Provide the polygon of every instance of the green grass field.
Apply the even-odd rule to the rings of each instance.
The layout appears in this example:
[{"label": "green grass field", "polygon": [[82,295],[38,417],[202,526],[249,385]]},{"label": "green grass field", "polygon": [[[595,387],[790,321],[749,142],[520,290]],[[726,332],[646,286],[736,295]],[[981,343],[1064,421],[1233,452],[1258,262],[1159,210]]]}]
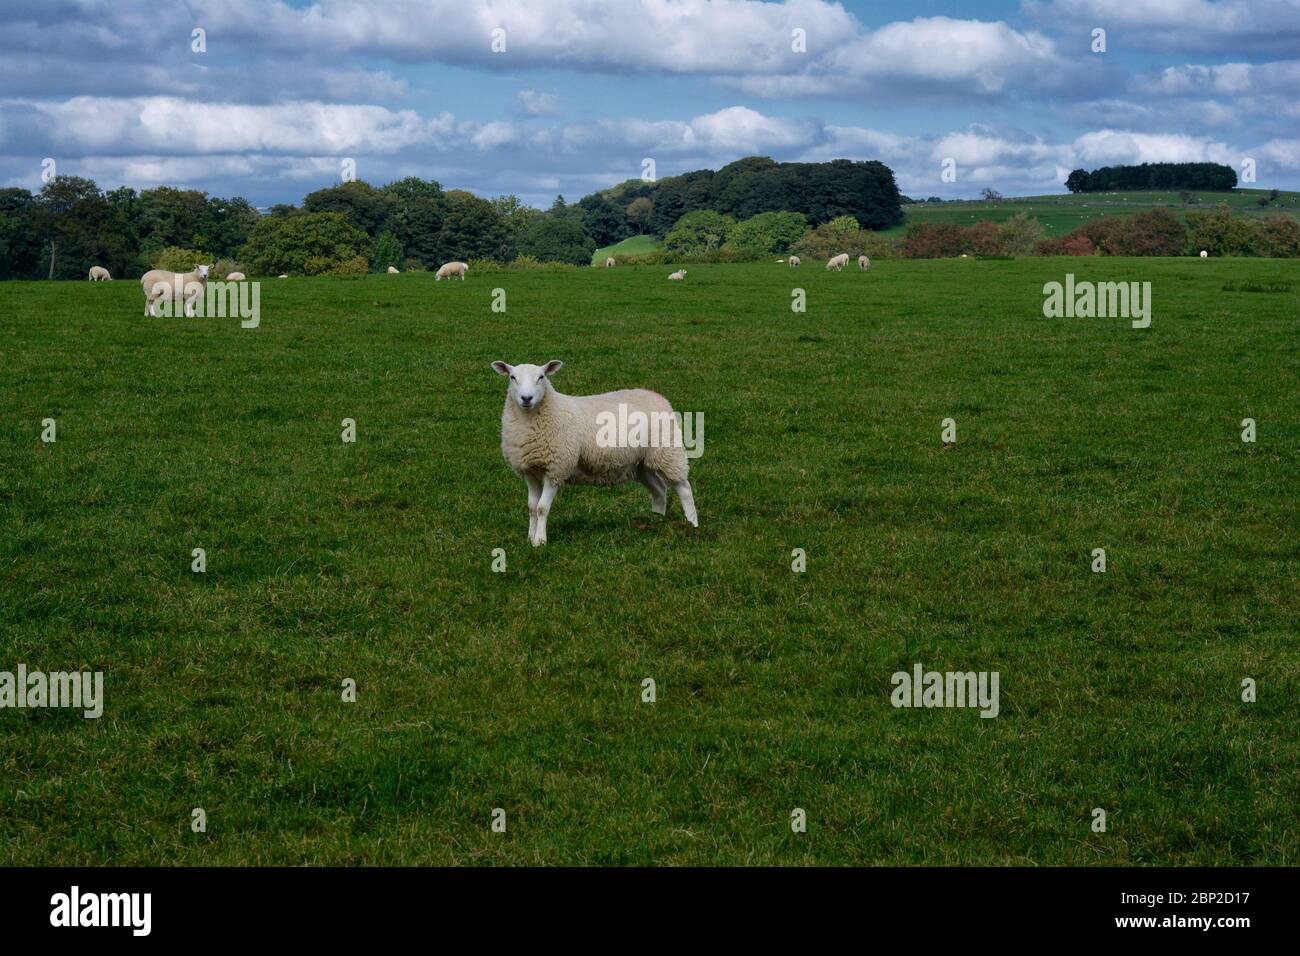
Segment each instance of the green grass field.
[{"label": "green grass field", "polygon": [[899,235],[911,222],[941,222],[968,225],[984,220],[1002,222],[1022,212],[1040,220],[1048,236],[1064,235],[1090,219],[1103,215],[1131,215],[1157,208],[1171,207],[1179,216],[1195,210],[1213,210],[1221,203],[1227,202],[1235,214],[1255,218],[1284,214],[1300,215],[1300,192],[1281,192],[1277,205],[1265,208],[1258,206],[1259,197],[1268,195],[1269,189],[1239,189],[1231,192],[1192,191],[1198,203],[1185,204],[1178,191],[1157,191],[1069,194],[1012,198],[990,202],[978,201],[910,204],[904,206],[905,222],[881,233],[885,235]]},{"label": "green grass field", "polygon": [[[103,670],[106,686],[102,719],[64,710],[0,710],[0,864],[1296,864],[1298,860],[1299,528],[1300,262],[1087,259],[880,261],[867,273],[771,265],[693,265],[686,283],[666,283],[663,268],[514,271],[436,285],[431,274],[264,282],[259,329],[228,319],[143,319],[138,282],[0,283],[0,670]],[[571,394],[642,385],[705,417],[705,453],[691,464],[701,528],[652,515],[642,487],[564,489],[555,502],[545,549],[529,548],[524,484],[504,465],[498,445],[503,382],[487,365],[563,358],[556,385]],[[916,665],[1000,673],[1000,715],[891,707],[891,675]],[[1080,279],[1151,281],[1154,321],[1043,318],[1043,284],[1071,271]],[[790,311],[792,285],[807,290],[807,314]],[[191,549],[206,548],[207,573],[190,572]],[[657,703],[640,702],[643,678],[657,681]],[[57,443],[39,440],[44,418],[57,420]],[[957,420],[956,445],[939,440],[946,417]],[[191,832],[192,809],[207,811],[207,833]],[[807,572],[791,573],[793,548],[806,549]],[[356,444],[340,441],[342,419],[356,420]],[[793,808],[807,810],[807,833],[790,829]],[[1258,702],[1242,703],[1243,678],[1257,681]],[[490,310],[495,287],[507,290],[508,312]],[[1258,422],[1258,442],[1240,440],[1245,417]],[[1107,549],[1107,572],[1089,570],[1097,547]],[[1092,809],[1106,809],[1107,831],[1092,832]],[[357,681],[357,703],[341,701],[344,679]],[[505,834],[490,828],[495,807],[507,810]],[[494,548],[506,550],[506,573],[491,571]]]},{"label": "green grass field", "polygon": [[608,256],[631,256],[648,254],[655,251],[661,247],[662,243],[653,236],[645,235],[640,235],[627,238],[615,244],[597,249],[592,258],[592,265],[602,265]]}]

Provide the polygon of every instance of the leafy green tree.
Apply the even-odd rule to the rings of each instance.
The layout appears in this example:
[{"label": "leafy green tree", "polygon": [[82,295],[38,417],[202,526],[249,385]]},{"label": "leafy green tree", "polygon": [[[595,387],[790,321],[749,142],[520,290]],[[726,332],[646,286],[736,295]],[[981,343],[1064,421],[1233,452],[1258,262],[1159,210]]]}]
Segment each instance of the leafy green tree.
[{"label": "leafy green tree", "polygon": [[375,241],[373,253],[370,262],[370,270],[376,272],[385,272],[390,266],[399,268],[404,259],[404,250],[401,242],[392,232],[386,231],[379,235]]},{"label": "leafy green tree", "polygon": [[523,203],[517,196],[512,194],[495,197],[490,202],[506,222],[510,230],[512,237],[516,240],[525,233],[536,220],[544,215],[541,210]]},{"label": "leafy green tree", "polygon": [[38,264],[41,254],[41,243],[32,224],[32,217],[35,199],[28,190],[17,188],[0,188],[0,214],[8,224],[5,228],[7,235],[4,254],[0,254],[0,278],[36,278],[39,274]]},{"label": "leafy green tree", "polygon": [[808,228],[807,218],[800,213],[782,212],[765,212],[735,225],[728,232],[724,246],[744,258],[758,258],[776,253],[784,253],[805,234]]},{"label": "leafy green tree", "polygon": [[665,237],[664,250],[671,255],[685,257],[696,256],[720,247],[735,222],[734,218],[709,210],[698,210],[682,216]]},{"label": "leafy green tree", "polygon": [[6,279],[15,277],[12,254],[21,233],[21,222],[16,218],[0,212],[0,279]]},{"label": "leafy green tree", "polygon": [[1066,188],[1072,193],[1078,193],[1087,191],[1089,175],[1086,170],[1079,168],[1070,172],[1065,183]]},{"label": "leafy green tree", "polygon": [[131,225],[122,210],[109,204],[93,181],[79,177],[60,176],[45,185],[31,206],[25,225],[39,242],[40,255],[39,264],[40,274],[51,279],[84,279],[90,267],[99,264],[119,273],[129,271],[135,260]]},{"label": "leafy green tree", "polygon": [[595,242],[585,234],[579,222],[566,216],[555,218],[548,214],[534,222],[517,242],[518,253],[523,256],[530,256],[541,262],[562,262],[585,266],[590,263],[596,248]]},{"label": "leafy green tree", "polygon": [[328,265],[352,259],[369,251],[371,244],[365,232],[348,222],[342,212],[306,213],[285,217],[264,217],[254,228],[247,244],[239,257],[253,273],[263,275],[290,273],[305,274],[308,260],[324,259]]},{"label": "leafy green tree", "polygon": [[180,190],[166,185],[142,191],[134,205],[137,217],[141,248],[149,258],[158,250],[169,246],[186,247],[195,245],[195,239],[207,215],[208,200],[204,193],[196,190]]},{"label": "leafy green tree", "polygon": [[489,201],[462,190],[452,190],[447,193],[447,211],[440,231],[439,246],[445,259],[465,261],[476,258],[507,262],[513,258],[512,237],[506,220]]},{"label": "leafy green tree", "polygon": [[443,199],[444,191],[440,183],[434,180],[425,180],[412,176],[391,182],[382,187],[380,191],[394,200],[399,206],[423,199]]},{"label": "leafy green tree", "polygon": [[647,197],[641,196],[632,200],[627,207],[625,213],[627,222],[636,230],[637,234],[644,234],[652,219],[654,212],[653,202]]},{"label": "leafy green tree", "polygon": [[363,231],[372,238],[376,237],[379,233],[394,226],[393,220],[397,210],[397,201],[391,193],[387,193],[359,180],[355,180],[312,192],[304,198],[303,207],[309,213],[337,212],[343,215],[349,223]]},{"label": "leafy green tree", "polygon": [[191,239],[196,247],[210,250],[218,256],[231,256],[246,243],[253,229],[262,217],[250,203],[241,197],[226,199],[214,197],[208,199],[197,229]]},{"label": "leafy green tree", "polygon": [[582,224],[584,230],[598,247],[618,242],[632,234],[633,230],[625,210],[604,194],[598,193],[584,198],[578,205],[584,210]]},{"label": "leafy green tree", "polygon": [[435,267],[441,263],[440,237],[447,206],[446,196],[440,184],[433,180],[423,180],[416,177],[407,177],[385,185],[380,191],[394,203],[390,229],[405,248],[407,256],[417,258],[425,267]]},{"label": "leafy green tree", "polygon": [[179,247],[167,247],[155,253],[149,263],[150,268],[182,273],[190,272],[197,266],[202,264],[213,265],[216,258],[209,252]]},{"label": "leafy green tree", "polygon": [[640,184],[633,193],[629,192],[628,202],[643,195],[653,204],[648,224],[641,228],[657,236],[665,236],[670,228],[684,215],[694,211],[713,208],[713,181],[716,173],[707,169],[685,173],[679,176],[662,179],[656,184]]}]

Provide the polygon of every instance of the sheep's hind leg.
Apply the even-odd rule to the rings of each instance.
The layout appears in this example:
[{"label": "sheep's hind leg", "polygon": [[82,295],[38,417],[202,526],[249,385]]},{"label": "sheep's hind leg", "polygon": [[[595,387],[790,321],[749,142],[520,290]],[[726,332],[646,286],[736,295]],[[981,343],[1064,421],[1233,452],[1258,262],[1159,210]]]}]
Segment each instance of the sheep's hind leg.
[{"label": "sheep's hind leg", "polygon": [[688,478],[674,484],[674,489],[681,503],[686,518],[694,527],[698,527],[698,520],[691,487]]},{"label": "sheep's hind leg", "polygon": [[640,465],[637,473],[638,481],[644,485],[650,492],[652,513],[662,515],[666,514],[667,494],[667,486],[664,480],[658,473],[644,465]]}]

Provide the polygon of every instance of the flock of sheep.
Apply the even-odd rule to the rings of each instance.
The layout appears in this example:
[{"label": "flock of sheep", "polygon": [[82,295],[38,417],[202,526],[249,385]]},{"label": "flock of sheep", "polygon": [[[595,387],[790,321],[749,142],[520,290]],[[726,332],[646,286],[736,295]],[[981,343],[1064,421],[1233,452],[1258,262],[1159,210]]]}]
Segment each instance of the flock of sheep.
[{"label": "flock of sheep", "polygon": [[[210,266],[200,265],[188,273],[176,273],[165,270],[151,270],[141,278],[146,298],[145,314],[150,314],[154,303],[167,295],[167,290],[174,288],[189,289],[191,283],[199,285],[198,291],[186,299],[187,305],[193,301],[206,285]],[[463,281],[469,265],[459,260],[443,264],[436,272],[435,281],[457,277]],[[109,271],[103,267],[96,265],[89,270],[89,280],[93,282],[112,280]],[[827,261],[826,270],[841,271],[849,260],[848,254],[840,254]],[[683,281],[688,270],[682,269],[673,272],[667,278],[672,281]],[[226,281],[245,281],[245,275],[240,272],[231,272],[226,277]],[[858,260],[859,268],[864,270],[870,268],[870,259],[863,254]],[[801,258],[792,254],[787,261],[792,268],[801,265]],[[609,269],[616,265],[615,257],[606,257],[604,266]],[[400,270],[390,265],[387,269],[388,274],[399,274]],[[280,274],[278,278],[288,278],[287,274]]]},{"label": "flock of sheep", "polygon": [[[190,315],[196,301],[204,294],[210,270],[209,265],[196,265],[195,269],[187,273],[180,273],[159,269],[151,270],[142,275],[141,282],[145,297],[144,315],[155,315],[154,307],[158,302],[172,299],[177,293],[184,296],[185,315]],[[468,268],[467,263],[455,261],[444,264],[436,272],[435,281],[457,277],[463,281]],[[112,281],[112,276],[106,268],[96,265],[90,268],[88,277],[91,282]],[[228,274],[225,281],[236,282],[246,281],[245,273],[235,271]],[[394,275],[400,271],[389,265],[387,272]],[[280,274],[278,279],[288,278],[287,274]]]},{"label": "flock of sheep", "polygon": [[[848,254],[843,253],[831,258],[826,265],[827,270],[840,271],[846,266],[850,258]],[[682,269],[672,273],[667,277],[671,281],[683,281],[688,271]],[[777,260],[777,262],[788,261],[789,266],[796,267],[801,266],[801,258],[796,255],[791,255],[788,260]],[[865,254],[858,257],[859,268],[865,270],[870,268],[870,260]],[[615,265],[615,260],[611,257],[604,262],[607,268]]]}]

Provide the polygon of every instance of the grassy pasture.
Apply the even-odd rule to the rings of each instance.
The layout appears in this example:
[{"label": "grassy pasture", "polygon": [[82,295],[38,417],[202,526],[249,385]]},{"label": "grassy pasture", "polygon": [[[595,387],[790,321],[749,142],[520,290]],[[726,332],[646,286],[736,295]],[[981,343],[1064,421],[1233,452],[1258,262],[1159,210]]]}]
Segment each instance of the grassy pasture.
[{"label": "grassy pasture", "polygon": [[1239,189],[1231,192],[1192,191],[1199,202],[1185,205],[1178,191],[1145,191],[1075,194],[1009,198],[992,202],[962,201],[930,204],[918,203],[904,206],[905,222],[881,233],[887,235],[900,235],[911,222],[943,222],[966,226],[985,220],[1002,222],[1022,212],[1040,220],[1048,237],[1067,234],[1090,219],[1105,215],[1131,215],[1157,208],[1169,207],[1180,216],[1195,210],[1212,210],[1225,201],[1236,214],[1258,219],[1281,214],[1300,215],[1300,192],[1281,192],[1277,206],[1264,208],[1258,205],[1258,198],[1268,195],[1269,190]]},{"label": "grassy pasture", "polygon": [[[1091,259],[880,261],[867,273],[757,265],[693,265],[686,283],[667,283],[661,267],[509,272],[436,285],[431,274],[264,282],[258,330],[229,319],[144,319],[138,282],[0,283],[0,669],[104,670],[104,717],[54,710],[0,710],[0,864],[778,864],[1296,864],[1300,839],[1299,685],[1300,262]],[[573,394],[642,385],[705,417],[705,454],[691,464],[701,528],[652,515],[641,487],[564,489],[556,501],[544,550],[528,547],[524,484],[506,469],[497,444],[503,384],[488,362],[566,360],[556,385]],[[919,662],[927,669],[1000,672],[1001,714],[892,708],[890,676]],[[1043,318],[1043,284],[1070,271],[1081,279],[1151,281],[1154,321]],[[792,286],[807,290],[807,313],[790,311]],[[189,571],[194,547],[207,549],[207,574]],[[42,419],[57,420],[58,442],[39,441]],[[1258,443],[1240,441],[1244,417],[1258,421]],[[791,573],[791,549],[806,549],[807,573]],[[807,833],[790,832],[794,807],[808,811]],[[190,832],[192,808],[207,811],[207,833]],[[957,420],[957,444],[939,441],[945,417]],[[340,441],[341,419],[356,419],[357,443]],[[1107,549],[1106,574],[1088,568],[1095,547]],[[657,681],[657,703],[639,701],[645,677]],[[1245,677],[1258,681],[1258,702],[1240,700]],[[357,703],[340,701],[345,677],[358,682]],[[491,832],[493,808],[507,810],[507,832]],[[1108,811],[1107,832],[1091,831],[1094,807]],[[490,311],[495,287],[507,291],[507,313]],[[492,573],[492,549],[506,549],[507,571]]]},{"label": "grassy pasture", "polygon": [[615,244],[597,249],[592,258],[592,265],[603,265],[605,260],[609,256],[625,256],[644,255],[655,251],[661,247],[662,243],[653,236],[645,235],[636,235],[623,240]]}]

